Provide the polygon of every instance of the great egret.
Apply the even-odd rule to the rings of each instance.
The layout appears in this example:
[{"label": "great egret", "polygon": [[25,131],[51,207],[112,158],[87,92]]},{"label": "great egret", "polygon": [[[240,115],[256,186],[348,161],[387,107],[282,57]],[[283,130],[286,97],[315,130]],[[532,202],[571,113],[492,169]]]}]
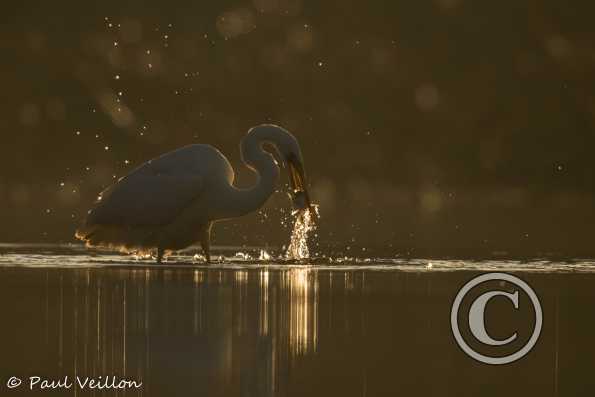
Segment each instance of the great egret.
[{"label": "great egret", "polygon": [[210,262],[210,233],[213,222],[245,215],[260,208],[273,193],[279,179],[279,167],[271,152],[265,151],[264,144],[271,144],[283,166],[288,166],[292,200],[295,207],[308,211],[312,209],[307,189],[302,154],[296,138],[286,130],[276,125],[265,124],[251,128],[243,139],[240,146],[242,161],[257,174],[257,182],[252,188],[241,189],[234,186],[234,172],[229,162],[220,151],[210,145],[196,144],[183,147],[146,162],[101,193],[82,226],[76,232],[76,237],[86,242],[90,246],[101,246],[121,249],[125,251],[145,251],[157,248],[157,262],[161,263],[165,251],[182,249],[200,241],[207,262]]}]

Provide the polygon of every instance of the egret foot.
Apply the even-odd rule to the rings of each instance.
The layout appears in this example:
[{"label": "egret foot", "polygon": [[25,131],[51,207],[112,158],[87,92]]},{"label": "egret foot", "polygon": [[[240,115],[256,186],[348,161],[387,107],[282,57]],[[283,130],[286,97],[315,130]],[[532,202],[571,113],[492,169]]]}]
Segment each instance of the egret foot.
[{"label": "egret foot", "polygon": [[163,257],[164,253],[164,249],[160,247],[158,247],[157,252],[157,264],[161,264],[162,262]]},{"label": "egret foot", "polygon": [[202,248],[206,259],[206,263],[209,264],[211,263],[210,252],[210,243],[208,239],[206,240],[202,240],[201,243]]},{"label": "egret foot", "polygon": [[204,230],[201,237],[201,241],[200,241],[202,249],[206,259],[206,263],[209,264],[211,263],[210,252],[210,232],[212,224],[210,223],[209,223]]}]

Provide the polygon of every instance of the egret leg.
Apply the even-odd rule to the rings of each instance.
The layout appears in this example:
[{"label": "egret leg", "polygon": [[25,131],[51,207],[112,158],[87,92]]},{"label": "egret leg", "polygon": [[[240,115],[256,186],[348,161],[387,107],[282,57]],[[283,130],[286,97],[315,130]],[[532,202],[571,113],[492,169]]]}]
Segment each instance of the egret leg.
[{"label": "egret leg", "polygon": [[201,241],[201,246],[206,259],[206,263],[210,263],[211,262],[210,257],[210,233],[211,225],[209,224],[204,230],[202,234]]},{"label": "egret leg", "polygon": [[158,247],[157,252],[157,264],[161,264],[162,262],[163,257],[164,253],[164,249],[162,247]]}]

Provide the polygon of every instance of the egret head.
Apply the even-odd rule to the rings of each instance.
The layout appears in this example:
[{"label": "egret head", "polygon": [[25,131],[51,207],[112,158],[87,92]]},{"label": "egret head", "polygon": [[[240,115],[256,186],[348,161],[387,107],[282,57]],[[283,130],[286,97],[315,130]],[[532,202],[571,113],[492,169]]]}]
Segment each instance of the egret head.
[{"label": "egret head", "polygon": [[264,124],[252,128],[247,135],[256,141],[272,144],[276,150],[278,157],[278,162],[287,168],[289,175],[289,180],[291,189],[290,193],[294,208],[302,210],[309,209],[314,213],[310,200],[305,172],[303,157],[301,151],[300,146],[297,140],[290,132],[279,126],[271,124]]}]

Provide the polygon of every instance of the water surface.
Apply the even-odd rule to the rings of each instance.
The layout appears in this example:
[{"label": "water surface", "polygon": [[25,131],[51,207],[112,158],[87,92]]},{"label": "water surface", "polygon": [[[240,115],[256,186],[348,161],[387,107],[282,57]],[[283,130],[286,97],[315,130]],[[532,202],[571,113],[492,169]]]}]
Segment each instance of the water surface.
[{"label": "water surface", "polygon": [[[141,390],[90,392],[73,389],[51,391],[48,395],[241,396],[377,396],[410,395],[463,396],[539,395],[544,396],[589,395],[595,384],[592,374],[595,369],[594,323],[592,306],[595,296],[595,263],[591,261],[476,261],[404,259],[315,259],[308,261],[263,261],[225,250],[220,262],[207,266],[191,255],[174,256],[162,265],[132,257],[87,250],[77,246],[2,246],[0,250],[0,305],[4,319],[0,328],[0,395],[44,395],[21,388],[9,391],[5,386],[9,376],[27,377],[36,375],[50,378],[111,375],[143,381]],[[495,367],[475,362],[458,349],[450,330],[450,305],[458,290],[476,274],[493,270],[511,272],[528,282],[538,294],[545,314],[542,335],[532,352],[517,363]],[[524,324],[523,309],[512,319],[507,301],[494,301],[488,312],[490,330],[503,338]]]}]

